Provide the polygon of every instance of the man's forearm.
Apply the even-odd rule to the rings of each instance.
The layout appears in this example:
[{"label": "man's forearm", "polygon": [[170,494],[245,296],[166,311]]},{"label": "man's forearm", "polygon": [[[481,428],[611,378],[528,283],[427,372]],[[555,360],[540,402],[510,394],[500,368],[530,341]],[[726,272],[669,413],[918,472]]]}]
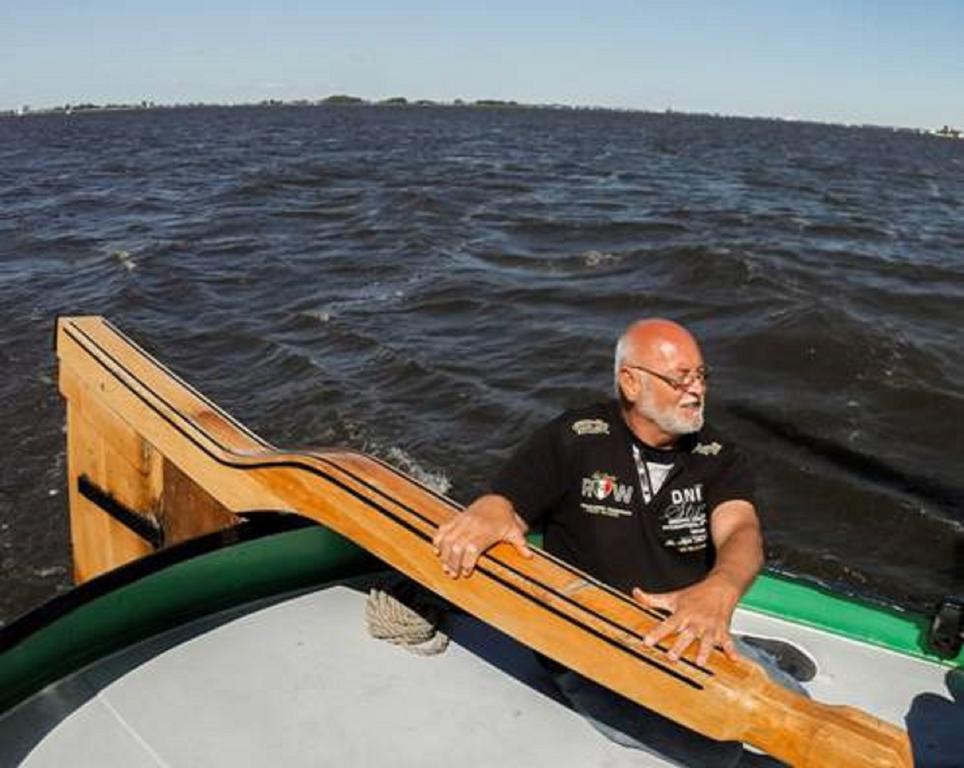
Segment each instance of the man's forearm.
[{"label": "man's forearm", "polygon": [[720,579],[733,588],[736,601],[747,591],[763,565],[762,539],[758,525],[748,523],[730,531],[725,540],[718,545],[716,563],[707,578]]}]

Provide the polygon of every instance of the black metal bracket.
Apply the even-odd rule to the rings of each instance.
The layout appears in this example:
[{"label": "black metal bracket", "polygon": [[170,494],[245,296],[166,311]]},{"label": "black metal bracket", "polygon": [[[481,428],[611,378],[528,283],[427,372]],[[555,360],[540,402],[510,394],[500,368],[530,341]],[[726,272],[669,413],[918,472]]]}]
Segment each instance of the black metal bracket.
[{"label": "black metal bracket", "polygon": [[930,649],[939,656],[943,658],[955,658],[960,652],[964,643],[964,600],[952,598],[945,598],[940,604],[932,620],[927,639]]},{"label": "black metal bracket", "polygon": [[81,475],[78,479],[78,491],[82,496],[123,525],[138,536],[148,542],[157,550],[164,545],[164,532],[162,527],[155,521],[127,507],[112,496],[106,491],[95,484],[85,475]]}]

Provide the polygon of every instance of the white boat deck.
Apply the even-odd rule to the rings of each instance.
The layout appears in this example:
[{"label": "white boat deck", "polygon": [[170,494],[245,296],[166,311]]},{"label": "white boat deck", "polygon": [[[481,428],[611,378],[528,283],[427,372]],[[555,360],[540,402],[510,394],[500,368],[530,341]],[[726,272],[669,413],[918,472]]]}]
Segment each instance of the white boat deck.
[{"label": "white boat deck", "polygon": [[[0,719],[0,766],[216,766],[501,766],[607,766],[662,766],[671,764],[610,742],[579,716],[554,699],[540,666],[526,649],[470,617],[454,614],[446,627],[454,640],[444,654],[424,658],[368,636],[365,625],[365,593],[346,586],[335,586],[229,612],[178,629],[109,657],[36,695]],[[805,685],[815,699],[855,705],[905,728],[910,724],[915,744],[921,743],[919,766],[964,766],[964,680],[959,672],[743,611],[736,620],[737,631],[790,640],[817,661],[818,675]]]}]

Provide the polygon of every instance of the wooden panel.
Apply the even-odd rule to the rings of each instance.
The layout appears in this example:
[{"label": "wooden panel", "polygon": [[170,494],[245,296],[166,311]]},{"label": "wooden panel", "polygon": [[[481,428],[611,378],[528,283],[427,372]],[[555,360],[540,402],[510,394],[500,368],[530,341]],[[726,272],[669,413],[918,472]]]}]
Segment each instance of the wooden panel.
[{"label": "wooden panel", "polygon": [[71,537],[75,583],[81,583],[108,570],[137,559],[153,551],[153,547],[78,493],[77,480],[83,473],[102,488],[108,476],[106,458],[109,453],[101,437],[88,422],[79,416],[76,408],[68,404],[68,475]]},{"label": "wooden panel", "polygon": [[170,461],[163,461],[164,492],[161,509],[161,518],[165,534],[166,543],[171,544],[237,524],[239,518],[215,499]]},{"label": "wooden panel", "polygon": [[[744,740],[795,766],[840,765],[881,768],[912,765],[906,732],[853,709],[818,704],[778,687],[755,664],[714,652],[706,669],[695,665],[695,648],[675,666],[666,659],[666,648],[646,648],[641,639],[661,617],[543,553],[526,561],[507,545],[498,545],[482,558],[472,578],[453,580],[444,575],[431,545],[432,534],[458,510],[393,469],[360,454],[331,450],[312,455],[280,452],[265,444],[116,333],[99,318],[62,318],[57,341],[62,370],[61,387],[72,411],[80,404],[84,417],[70,416],[70,473],[86,466],[129,498],[151,499],[179,537],[230,521],[230,511],[258,508],[292,509],[338,531],[448,599],[519,640],[623,694],[713,738]],[[163,456],[162,493],[158,498],[157,455]],[[87,548],[97,545],[84,530],[76,536]],[[78,528],[90,523],[80,504]],[[106,440],[98,434],[105,411],[107,423]],[[196,507],[197,521],[180,517]]]},{"label": "wooden panel", "polygon": [[71,491],[70,503],[75,556],[75,578],[79,582],[154,551],[151,546],[90,502],[76,496],[75,490],[79,476],[85,475],[97,486],[126,507],[160,524],[166,545],[236,524],[239,519],[172,464],[138,432],[109,407],[100,387],[93,389],[67,364],[61,368],[61,389],[68,398],[70,417],[68,434],[76,438],[73,462],[68,462]]}]

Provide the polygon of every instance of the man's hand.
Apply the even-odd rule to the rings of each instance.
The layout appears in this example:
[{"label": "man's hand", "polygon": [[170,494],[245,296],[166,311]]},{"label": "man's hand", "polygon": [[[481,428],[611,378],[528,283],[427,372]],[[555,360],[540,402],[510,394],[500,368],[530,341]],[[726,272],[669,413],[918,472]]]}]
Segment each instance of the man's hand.
[{"label": "man's hand", "polygon": [[693,642],[698,642],[697,664],[704,665],[716,644],[731,658],[738,658],[729,629],[733,613],[741,596],[746,592],[763,563],[762,537],[753,505],[743,500],[731,500],[716,506],[711,518],[711,535],[718,554],[715,567],[705,579],[687,588],[662,594],[648,594],[637,588],[633,590],[633,597],[645,606],[669,611],[671,615],[645,637],[645,643],[651,647],[667,637],[678,635],[668,654],[671,660],[677,661]]},{"label": "man's hand", "polygon": [[525,540],[526,524],[515,512],[511,503],[500,495],[487,495],[479,498],[452,519],[441,525],[433,538],[433,545],[442,562],[444,572],[454,578],[470,575],[482,553],[498,542],[506,542],[513,545],[522,556],[529,558],[533,556]]},{"label": "man's hand", "polygon": [[692,586],[673,592],[658,594],[648,594],[637,588],[633,590],[633,597],[645,606],[669,611],[671,615],[644,637],[646,646],[652,647],[667,637],[678,635],[668,654],[672,661],[678,660],[692,643],[699,642],[696,663],[702,666],[706,663],[714,646],[720,646],[728,657],[735,659],[737,655],[729,629],[731,619],[741,593],[740,589],[723,576],[711,573],[706,579]]}]

